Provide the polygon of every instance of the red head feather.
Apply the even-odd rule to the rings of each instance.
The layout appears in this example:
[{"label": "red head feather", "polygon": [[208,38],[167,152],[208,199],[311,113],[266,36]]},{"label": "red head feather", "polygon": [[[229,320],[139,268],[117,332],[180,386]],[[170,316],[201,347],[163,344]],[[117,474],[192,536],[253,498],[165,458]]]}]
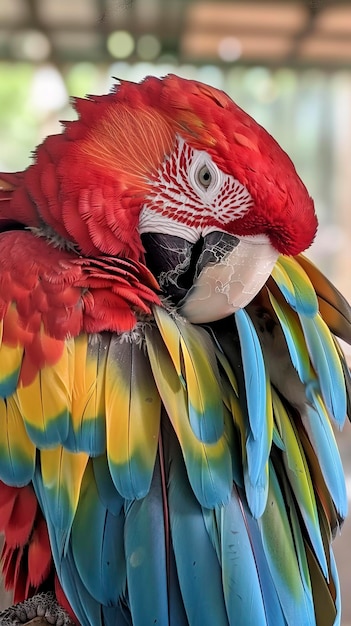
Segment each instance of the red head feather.
[{"label": "red head feather", "polygon": [[161,165],[174,148],[178,135],[194,149],[205,151],[222,172],[232,176],[246,188],[252,199],[252,209],[226,225],[225,230],[235,235],[267,234],[278,251],[295,255],[311,244],[317,224],[312,202],[291,161],[269,134],[222,92],[197,82],[170,75],[163,79],[149,77],[139,84],[123,82],[107,95],[75,100],[75,106],[80,119],[65,124],[64,134],[48,137],[36,151],[35,162],[18,179],[4,176],[7,186],[3,193],[11,202],[1,204],[2,215],[35,226],[46,224],[64,238],[76,244],[84,254],[108,253],[139,258],[142,251],[138,228],[140,210]]}]

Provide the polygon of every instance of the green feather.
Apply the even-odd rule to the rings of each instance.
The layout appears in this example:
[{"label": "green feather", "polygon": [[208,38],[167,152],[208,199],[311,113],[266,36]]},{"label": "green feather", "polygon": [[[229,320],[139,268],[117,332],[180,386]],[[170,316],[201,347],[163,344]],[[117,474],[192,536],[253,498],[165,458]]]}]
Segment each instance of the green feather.
[{"label": "green feather", "polygon": [[146,328],[146,345],[153,373],[161,398],[180,443],[191,485],[197,497],[203,506],[211,507],[228,501],[230,496],[232,481],[231,456],[224,433],[216,443],[210,444],[203,443],[195,435],[189,421],[187,395],[176,370],[174,364],[157,328]]},{"label": "green feather", "polygon": [[156,322],[162,337],[171,357],[176,371],[187,393],[189,421],[196,437],[205,443],[216,443],[223,434],[223,403],[219,381],[219,375],[213,345],[207,332],[203,329],[190,324],[181,318],[174,318],[162,308],[155,306],[153,310]]},{"label": "green feather", "polygon": [[[338,353],[335,347],[335,343],[327,326],[319,314],[312,319],[301,315],[300,319],[313,366],[317,374],[319,384],[326,406],[332,417],[340,428],[343,426],[346,415],[346,393],[344,376]],[[308,396],[309,389],[307,385],[306,394],[311,402],[313,398]]]},{"label": "green feather", "polygon": [[287,301],[295,311],[308,317],[314,316],[318,310],[318,302],[316,294],[312,284],[307,274],[293,257],[288,257],[281,255],[273,269],[271,275]]},{"label": "green feather", "polygon": [[277,475],[271,462],[269,470],[270,477],[267,506],[264,513],[258,522],[261,532],[264,551],[268,564],[287,623],[292,626],[299,624],[306,626],[315,626],[315,620],[312,599],[306,591],[304,582],[301,574],[294,541],[285,503],[279,484]]},{"label": "green feather", "polygon": [[288,478],[302,517],[306,526],[308,533],[321,567],[325,575],[327,575],[327,566],[322,538],[320,530],[316,503],[313,484],[311,479],[307,462],[299,439],[299,435],[293,421],[289,417],[283,404],[277,393],[273,389],[273,400],[274,414],[278,429],[285,447],[283,454],[283,458]]}]

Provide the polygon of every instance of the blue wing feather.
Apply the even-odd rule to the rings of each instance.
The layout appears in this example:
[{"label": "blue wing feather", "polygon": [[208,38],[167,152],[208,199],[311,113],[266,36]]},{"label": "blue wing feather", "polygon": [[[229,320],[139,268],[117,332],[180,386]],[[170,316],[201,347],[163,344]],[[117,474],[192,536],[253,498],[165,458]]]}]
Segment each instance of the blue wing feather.
[{"label": "blue wing feather", "polygon": [[289,520],[278,479],[272,464],[270,462],[270,482],[268,500],[266,510],[258,522],[261,532],[263,547],[267,561],[287,623],[292,626],[296,624],[303,624],[307,626],[315,626],[316,624],[312,594],[307,589],[300,571]]},{"label": "blue wing feather", "polygon": [[243,513],[247,527],[250,540],[259,576],[265,610],[266,619],[268,626],[286,626],[287,624],[278,595],[276,586],[271,574],[265,554],[262,541],[262,536],[259,527],[258,521],[252,517],[245,502],[244,496],[241,497],[242,503]]},{"label": "blue wing feather", "polygon": [[62,553],[61,537],[57,535],[57,530],[51,521],[49,515],[47,515],[46,492],[43,486],[40,470],[38,467],[33,479],[33,483],[36,495],[42,510],[46,513],[46,518],[50,540],[51,548],[57,574],[61,585],[82,626],[103,626],[101,619],[101,608],[99,604],[91,595],[87,590],[77,573],[71,549],[70,542],[67,543],[65,554]]},{"label": "blue wing feather", "polygon": [[348,509],[348,501],[344,473],[342,463],[333,432],[328,418],[320,400],[317,396],[314,401],[314,405],[317,410],[310,406],[306,407],[307,416],[301,416],[310,440],[315,451],[318,456],[319,463],[325,482],[339,514],[342,518],[346,517]]},{"label": "blue wing feather", "polygon": [[266,405],[266,382],[265,369],[261,346],[253,324],[249,316],[244,309],[235,313],[235,319],[239,336],[241,348],[241,352],[246,389],[246,394],[249,422],[253,437],[256,441],[263,436],[266,421],[265,417]]},{"label": "blue wing feather", "polygon": [[304,316],[300,316],[301,325],[304,331],[306,341],[314,368],[318,375],[318,379],[322,394],[329,412],[339,427],[343,426],[346,415],[346,393],[344,376],[341,364],[330,333],[322,319],[318,315],[314,318],[307,318]]},{"label": "blue wing feather", "polygon": [[[170,469],[168,495],[171,535],[179,583],[187,616],[184,626],[189,623],[200,626],[212,626],[214,618],[217,626],[228,626],[228,620],[223,592],[221,569],[215,545],[211,539],[205,524],[204,515],[214,515],[213,511],[203,509],[194,494],[190,486],[177,444],[171,435],[169,455],[170,461]],[[208,577],[210,572],[211,579],[210,585]]]},{"label": "blue wing feather", "polygon": [[91,460],[93,468],[95,482],[96,482],[99,498],[104,506],[112,513],[116,516],[118,516],[124,504],[124,498],[118,493],[114,484],[110,473],[106,456],[99,456]]},{"label": "blue wing feather", "polygon": [[333,626],[341,626],[342,611],[341,602],[341,594],[339,578],[335,558],[332,549],[330,549],[330,563],[331,577],[334,583],[335,587],[335,601],[336,615],[335,620]]},{"label": "blue wing feather", "polygon": [[[123,539],[124,527],[124,514],[122,506],[117,516],[107,510],[100,499],[91,466],[86,472],[82,486],[81,496],[72,527],[71,536],[72,552],[78,574],[89,592],[98,602],[104,605],[117,605],[119,598],[123,595],[126,585],[126,574]],[[87,549],[87,540],[89,536],[89,549]],[[116,494],[118,502],[121,498]],[[94,533],[91,533],[91,528],[94,528]],[[110,555],[114,555],[113,560]]]},{"label": "blue wing feather", "polygon": [[254,516],[261,516],[266,504],[268,483],[267,464],[271,444],[272,436],[269,432],[269,420],[267,416],[267,378],[261,346],[254,326],[247,312],[242,309],[234,314],[240,341],[246,399],[246,405],[242,404],[244,420],[247,406],[246,439],[247,471],[244,467],[244,476],[246,492],[250,507]]},{"label": "blue wing feather", "polygon": [[256,560],[252,550],[252,545],[238,492],[234,489],[229,504],[224,508],[216,510],[217,524],[220,529],[221,559],[224,595],[225,595],[227,611],[231,626],[245,626],[249,624],[259,624],[263,626],[267,624],[266,613],[262,596],[262,589],[258,573]]},{"label": "blue wing feather", "polygon": [[125,530],[124,534],[126,567],[129,604],[133,622],[133,626],[145,626],[145,624],[167,624],[169,612],[168,597],[164,515],[160,474],[157,468],[159,461],[157,458],[154,474],[149,492],[143,499],[126,502],[125,509]]}]

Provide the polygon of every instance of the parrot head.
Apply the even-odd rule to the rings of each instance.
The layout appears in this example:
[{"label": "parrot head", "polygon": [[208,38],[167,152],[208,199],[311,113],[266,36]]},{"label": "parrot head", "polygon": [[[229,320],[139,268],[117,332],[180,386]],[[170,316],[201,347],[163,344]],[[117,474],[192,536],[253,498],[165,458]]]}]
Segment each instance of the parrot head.
[{"label": "parrot head", "polygon": [[317,225],[313,204],[290,159],[268,133],[221,91],[197,82],[170,75],[162,79],[150,77],[137,84],[123,81],[108,95],[74,100],[79,119],[66,123],[63,134],[47,138],[37,150],[34,163],[24,173],[25,184],[35,207],[28,225],[41,228],[44,233],[76,247],[84,255],[110,254],[145,260],[166,294],[172,297],[184,315],[193,322],[207,322],[225,316],[250,302],[267,279],[279,254],[296,255],[308,247],[314,239]]}]

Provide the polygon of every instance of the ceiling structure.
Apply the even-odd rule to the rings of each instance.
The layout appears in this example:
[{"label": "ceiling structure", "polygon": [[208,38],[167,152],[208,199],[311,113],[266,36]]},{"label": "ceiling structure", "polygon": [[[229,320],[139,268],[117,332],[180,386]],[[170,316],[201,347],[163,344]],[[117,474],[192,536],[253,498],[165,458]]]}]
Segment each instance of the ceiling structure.
[{"label": "ceiling structure", "polygon": [[116,60],[190,63],[195,64],[227,64],[304,67],[321,67],[331,69],[343,67],[351,69],[351,2],[346,0],[151,0],[10,0],[0,2],[0,60],[39,62],[50,62],[60,65],[73,62],[86,61],[108,65]]}]

